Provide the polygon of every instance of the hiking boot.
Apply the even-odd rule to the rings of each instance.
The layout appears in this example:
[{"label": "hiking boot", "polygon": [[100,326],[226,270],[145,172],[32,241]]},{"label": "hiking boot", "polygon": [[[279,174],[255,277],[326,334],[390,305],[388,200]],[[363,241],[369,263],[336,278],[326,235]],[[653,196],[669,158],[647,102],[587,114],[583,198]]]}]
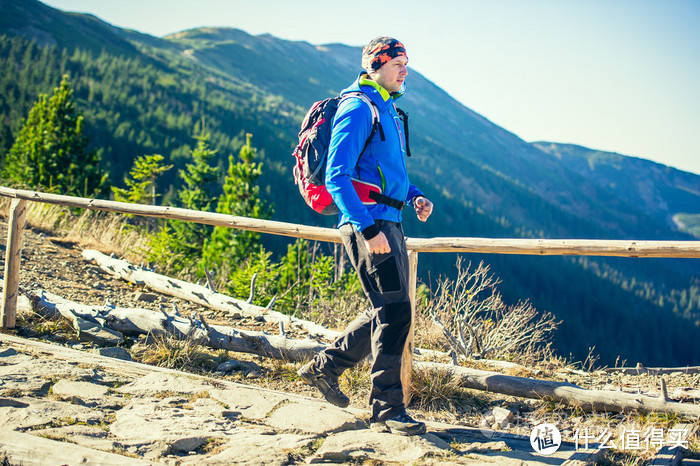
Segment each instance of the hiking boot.
[{"label": "hiking boot", "polygon": [[314,369],[312,360],[310,362],[301,367],[297,372],[298,375],[304,382],[317,388],[328,402],[339,407],[344,408],[348,406],[350,401],[348,397],[340,390],[337,378],[318,370]]},{"label": "hiking boot", "polygon": [[382,421],[370,421],[370,427],[371,429],[378,432],[385,432],[408,436],[424,434],[426,431],[426,427],[425,423],[414,420],[407,412],[403,411],[398,414],[392,416]]}]

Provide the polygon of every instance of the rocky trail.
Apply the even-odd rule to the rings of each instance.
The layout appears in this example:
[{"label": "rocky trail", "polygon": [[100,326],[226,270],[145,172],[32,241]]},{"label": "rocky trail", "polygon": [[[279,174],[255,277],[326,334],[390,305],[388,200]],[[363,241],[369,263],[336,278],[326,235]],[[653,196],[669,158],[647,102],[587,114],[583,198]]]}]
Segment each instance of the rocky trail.
[{"label": "rocky trail", "polygon": [[[314,462],[339,462],[388,464],[592,464],[601,459],[604,452],[593,440],[588,450],[573,442],[576,429],[585,426],[615,425],[625,419],[590,417],[541,402],[468,390],[459,404],[450,400],[439,409],[420,404],[411,407],[418,416],[429,421],[427,435],[409,438],[368,430],[366,403],[368,388],[360,370],[349,373],[341,383],[351,396],[352,406],[344,411],[320,400],[317,393],[300,382],[294,373],[298,365],[240,353],[198,353],[199,364],[187,366],[188,372],[142,364],[131,359],[145,361],[144,350],[150,343],[143,337],[118,349],[106,349],[78,339],[68,324],[18,315],[18,329],[0,336],[0,456],[8,464],[232,464],[290,464]],[[210,322],[277,333],[277,325],[251,317],[227,315],[116,279],[81,257],[81,248],[49,233],[26,229],[23,241],[20,287],[38,287],[79,303],[147,308],[155,311],[176,308],[185,316],[200,313]],[[566,380],[587,388],[611,386],[648,391],[659,389],[656,377],[624,374],[589,374],[582,371],[560,370],[547,374],[555,380]],[[528,438],[533,426],[552,421],[562,432],[562,446],[550,456],[535,454]],[[674,373],[666,376],[669,392],[700,386],[699,374]],[[289,329],[291,338],[306,337],[301,329]],[[5,222],[0,225],[0,238],[6,238]],[[676,421],[665,420],[669,427]]]},{"label": "rocky trail", "polygon": [[11,464],[161,464],[290,464],[304,462],[361,462],[369,460],[392,464],[523,464],[563,464],[567,461],[591,460],[596,451],[578,450],[568,443],[552,455],[539,457],[532,452],[527,439],[517,437],[491,438],[478,429],[430,422],[427,435],[406,437],[372,431],[366,426],[367,411],[355,408],[340,409],[321,401],[293,394],[119,360],[59,346],[30,341],[4,335],[0,339],[0,373],[3,381],[0,399],[0,456],[4,454]]}]

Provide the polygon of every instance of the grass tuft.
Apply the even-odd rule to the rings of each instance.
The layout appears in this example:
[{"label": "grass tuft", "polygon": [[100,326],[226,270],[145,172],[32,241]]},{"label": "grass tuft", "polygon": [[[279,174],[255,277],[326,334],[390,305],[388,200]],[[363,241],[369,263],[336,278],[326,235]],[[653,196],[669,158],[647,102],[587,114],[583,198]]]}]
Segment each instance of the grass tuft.
[{"label": "grass tuft", "polygon": [[413,392],[412,404],[421,409],[432,411],[438,411],[445,410],[455,412],[459,406],[463,410],[465,406],[472,408],[480,408],[485,407],[488,403],[484,400],[474,396],[459,385],[459,382],[452,377],[449,372],[436,369],[421,371],[414,370],[412,374],[412,394]]},{"label": "grass tuft", "polygon": [[146,364],[182,370],[187,370],[197,372],[214,370],[219,362],[217,357],[211,353],[203,350],[189,339],[180,340],[170,336],[155,336],[151,344],[136,344],[131,347],[131,352],[134,359]]}]

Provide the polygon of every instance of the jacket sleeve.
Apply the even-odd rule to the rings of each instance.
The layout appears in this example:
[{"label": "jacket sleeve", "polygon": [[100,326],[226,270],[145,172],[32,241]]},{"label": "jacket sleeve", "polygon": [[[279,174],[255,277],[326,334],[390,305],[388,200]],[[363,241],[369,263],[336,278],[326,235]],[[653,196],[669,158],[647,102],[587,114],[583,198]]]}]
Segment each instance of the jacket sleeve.
[{"label": "jacket sleeve", "polygon": [[359,198],[352,184],[351,180],[354,175],[360,153],[371,131],[372,119],[371,112],[366,103],[357,98],[347,98],[341,102],[333,121],[326,171],[325,183],[328,191],[341,212],[348,218],[358,231],[362,231],[374,225],[374,219]]},{"label": "jacket sleeve", "polygon": [[415,185],[411,184],[410,183],[407,197],[406,202],[412,205],[413,205],[413,201],[416,197],[420,196],[424,196],[424,195]]}]

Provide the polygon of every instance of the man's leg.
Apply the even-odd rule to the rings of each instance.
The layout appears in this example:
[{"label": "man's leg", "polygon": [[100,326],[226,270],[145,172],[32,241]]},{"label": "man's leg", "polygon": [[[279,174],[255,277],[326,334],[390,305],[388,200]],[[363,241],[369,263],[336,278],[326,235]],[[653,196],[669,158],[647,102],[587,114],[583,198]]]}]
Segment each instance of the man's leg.
[{"label": "man's leg", "polygon": [[376,323],[372,328],[372,342],[373,364],[371,373],[372,389],[370,400],[372,415],[370,422],[372,429],[407,435],[423,434],[426,430],[425,424],[415,420],[407,413],[403,401],[403,393],[401,379],[401,366],[403,350],[410,328],[412,314],[408,284],[409,278],[408,258],[403,231],[400,224],[384,222],[381,229],[387,237],[392,251],[389,255],[370,256],[370,266],[366,269],[369,286],[374,291],[372,301],[383,303],[377,308]]},{"label": "man's leg", "polygon": [[[370,254],[363,237],[350,225],[343,225],[340,230],[347,252],[373,308],[364,312],[349,325],[340,337],[312,361],[308,370],[328,375],[337,383],[337,377],[346,369],[353,366],[371,352],[373,356],[371,378],[373,387],[370,397],[372,420],[390,423],[392,418],[400,418],[394,423],[402,433],[422,433],[425,429],[424,424],[416,422],[406,415],[403,400],[403,393],[400,376],[402,353],[411,324],[411,308],[408,290],[408,261],[403,231],[398,223],[377,221],[389,241],[391,254]],[[331,401],[337,395],[331,390],[324,393],[327,400]]]},{"label": "man's leg", "polygon": [[371,372],[372,388],[370,399],[373,420],[380,421],[404,411],[402,386],[400,377],[402,354],[411,323],[411,307],[408,289],[408,261],[403,232],[399,224],[388,222],[381,222],[381,229],[388,239],[391,249],[389,254],[370,255],[363,258],[366,263],[360,266],[360,273],[367,286],[371,300],[375,306],[376,313],[371,338],[373,361]]},{"label": "man's leg", "polygon": [[[338,385],[338,378],[343,371],[355,365],[371,352],[371,338],[376,312],[375,308],[370,308],[359,315],[348,325],[344,331],[334,342],[321,352],[311,361],[298,370],[298,374],[304,381],[316,387],[330,403],[343,407],[349,405],[349,399],[343,394]],[[357,271],[361,256],[369,255],[366,245],[360,236],[356,235],[352,226],[348,224],[339,227],[343,243],[353,266]],[[367,296],[369,296],[364,281],[360,280]]]}]

